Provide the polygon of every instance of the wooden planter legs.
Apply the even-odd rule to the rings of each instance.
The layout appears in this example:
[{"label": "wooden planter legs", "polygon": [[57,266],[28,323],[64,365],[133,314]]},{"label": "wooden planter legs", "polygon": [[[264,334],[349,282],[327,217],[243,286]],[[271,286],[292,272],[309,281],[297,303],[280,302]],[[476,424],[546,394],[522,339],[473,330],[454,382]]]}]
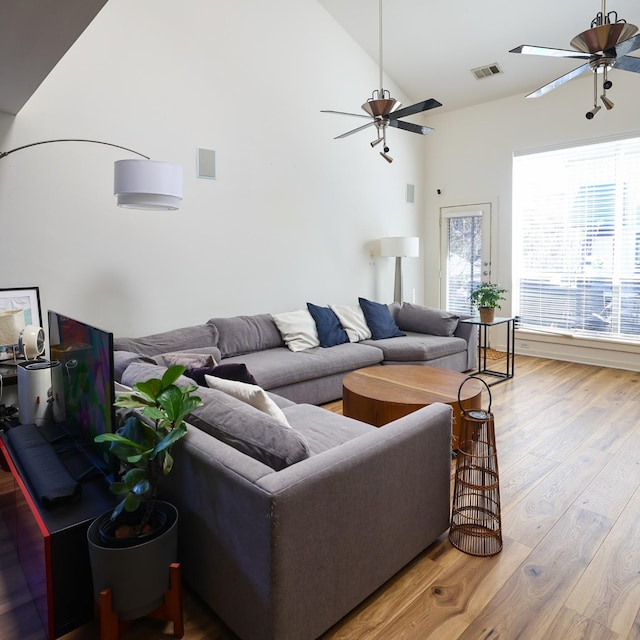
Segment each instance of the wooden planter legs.
[{"label": "wooden planter legs", "polygon": [[[171,563],[170,568],[170,588],[165,592],[163,604],[147,617],[173,622],[173,637],[182,638],[184,634],[184,629],[182,605],[181,570],[179,563]],[[100,592],[100,601],[96,605],[96,610],[100,623],[100,640],[119,640],[121,634],[127,630],[132,621],[126,620],[122,621],[118,619],[118,613],[112,609],[112,590],[108,588]]]}]

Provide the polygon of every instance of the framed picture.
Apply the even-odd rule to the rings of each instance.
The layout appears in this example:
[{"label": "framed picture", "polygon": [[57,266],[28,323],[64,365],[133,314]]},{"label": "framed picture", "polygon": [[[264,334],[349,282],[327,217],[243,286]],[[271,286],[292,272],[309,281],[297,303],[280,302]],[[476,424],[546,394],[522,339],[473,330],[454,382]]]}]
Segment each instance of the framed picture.
[{"label": "framed picture", "polygon": [[42,326],[40,308],[39,287],[25,287],[23,288],[0,288],[0,312],[24,309],[25,324],[28,325]]}]

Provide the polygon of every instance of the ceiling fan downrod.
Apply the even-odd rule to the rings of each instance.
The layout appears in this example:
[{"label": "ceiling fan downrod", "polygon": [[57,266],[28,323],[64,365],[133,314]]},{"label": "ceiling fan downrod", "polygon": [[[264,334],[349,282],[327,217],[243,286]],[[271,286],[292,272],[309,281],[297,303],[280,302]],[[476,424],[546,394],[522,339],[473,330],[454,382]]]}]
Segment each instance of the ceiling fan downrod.
[{"label": "ceiling fan downrod", "polygon": [[622,19],[618,19],[618,15],[616,11],[612,11],[607,14],[606,7],[606,0],[603,0],[602,5],[602,11],[598,13],[591,23],[591,28],[593,28],[609,24],[626,23],[626,20]]}]

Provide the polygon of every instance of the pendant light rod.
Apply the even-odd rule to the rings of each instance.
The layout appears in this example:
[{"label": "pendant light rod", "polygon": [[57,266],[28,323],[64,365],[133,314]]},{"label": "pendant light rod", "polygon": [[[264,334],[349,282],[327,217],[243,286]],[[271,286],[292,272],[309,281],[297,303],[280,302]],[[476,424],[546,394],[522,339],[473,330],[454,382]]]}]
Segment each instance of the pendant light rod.
[{"label": "pendant light rod", "polygon": [[132,153],[148,160],[151,158],[139,152],[126,147],[107,142],[87,139],[55,139],[53,140],[48,140],[31,143],[15,148],[5,152],[0,152],[0,159],[15,152],[31,147],[44,144],[63,142],[82,142],[100,144],[124,150]]},{"label": "pendant light rod", "polygon": [[384,94],[383,83],[383,37],[382,14],[382,0],[379,0],[379,63],[380,85],[380,97],[382,98]]}]

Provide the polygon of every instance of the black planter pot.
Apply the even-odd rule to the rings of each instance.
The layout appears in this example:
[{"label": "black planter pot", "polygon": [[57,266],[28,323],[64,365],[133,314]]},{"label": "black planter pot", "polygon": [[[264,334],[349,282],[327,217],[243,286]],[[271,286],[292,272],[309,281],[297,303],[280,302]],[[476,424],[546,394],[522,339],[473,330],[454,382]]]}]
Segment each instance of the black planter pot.
[{"label": "black planter pot", "polygon": [[149,533],[128,537],[117,537],[116,530],[122,525],[128,525],[135,526],[139,524],[144,510],[144,506],[132,513],[124,511],[118,517],[115,521],[111,521],[111,513],[106,513],[98,518],[98,531],[102,544],[106,547],[120,548],[134,546],[151,540],[157,537],[167,530],[171,523],[170,514],[163,503],[159,503],[159,508],[154,509],[149,523],[151,527]]},{"label": "black planter pot", "polygon": [[99,602],[101,591],[111,587],[113,606],[120,620],[131,620],[150,614],[162,604],[164,594],[170,587],[170,564],[177,561],[177,532],[178,514],[175,506],[158,500],[156,507],[165,521],[164,529],[156,534],[132,539],[134,544],[127,546],[112,546],[104,542],[100,534],[100,529],[105,520],[109,520],[111,512],[99,516],[89,527],[87,534],[95,602]]}]

